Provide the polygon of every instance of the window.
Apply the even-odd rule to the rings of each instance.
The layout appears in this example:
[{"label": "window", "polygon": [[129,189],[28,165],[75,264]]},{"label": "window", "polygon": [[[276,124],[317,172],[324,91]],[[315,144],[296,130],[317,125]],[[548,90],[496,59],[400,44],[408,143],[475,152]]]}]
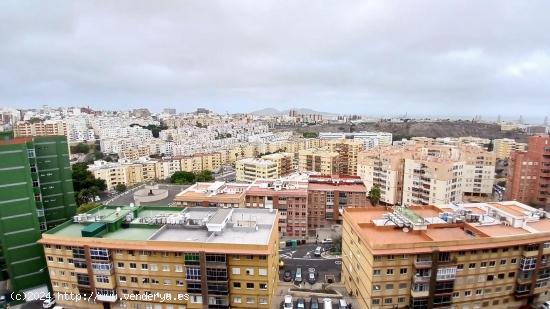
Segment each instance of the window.
[{"label": "window", "polygon": [[379,305],[380,303],[380,299],[372,299],[372,304],[375,305]]},{"label": "window", "polygon": [[486,268],[487,266],[487,262],[481,262],[480,264],[480,268]]},{"label": "window", "polygon": [[393,284],[386,284],[385,289],[388,290],[393,290],[394,286]]},{"label": "window", "polygon": [[394,260],[395,258],[395,256],[393,255],[388,255],[387,258],[387,260]]},{"label": "window", "polygon": [[393,269],[389,268],[391,269],[387,269],[386,272],[387,275],[393,275]]},{"label": "window", "polygon": [[477,289],[476,292],[477,297],[478,296],[483,294],[483,290],[481,289]]},{"label": "window", "polygon": [[490,261],[489,263],[489,267],[495,267],[496,263],[496,261]]},{"label": "window", "polygon": [[475,269],[476,267],[476,263],[469,263],[469,269]]},{"label": "window", "polygon": [[232,274],[235,275],[239,275],[240,273],[240,268],[234,267],[232,269]]},{"label": "window", "polygon": [[458,298],[460,294],[459,292],[453,292],[452,295],[453,298]]},{"label": "window", "polygon": [[138,278],[136,277],[131,277],[131,282],[134,283],[138,283]]},{"label": "window", "polygon": [[265,283],[260,283],[259,285],[259,289],[263,290],[267,290],[267,284]]},{"label": "window", "polygon": [[231,258],[233,258],[233,260],[240,260],[240,255],[235,255]]},{"label": "window", "polygon": [[169,272],[170,270],[170,266],[168,265],[162,265],[162,271]]},{"label": "window", "polygon": [[407,283],[400,283],[399,285],[399,289],[406,289],[407,287]]},{"label": "window", "polygon": [[259,303],[264,305],[267,304],[267,299],[262,297],[259,298]]},{"label": "window", "polygon": [[458,264],[457,266],[457,270],[463,270],[464,268],[464,264]]},{"label": "window", "polygon": [[246,275],[253,276],[254,274],[254,269],[252,268],[247,268],[246,271]]},{"label": "window", "polygon": [[401,268],[400,271],[401,276],[402,275],[407,274],[407,268]]},{"label": "window", "polygon": [[259,271],[258,272],[260,276],[267,276],[267,269],[265,268],[261,268],[257,270]]},{"label": "window", "polygon": [[150,264],[149,267],[150,265],[150,270],[152,271],[156,271],[158,270],[158,266],[155,264]]},{"label": "window", "polygon": [[57,260],[58,263],[63,263],[64,261],[64,259],[60,257],[58,257]]},{"label": "window", "polygon": [[96,282],[101,283],[109,283],[109,277],[107,276],[101,275],[97,275],[96,278]]},{"label": "window", "polygon": [[233,302],[239,304],[241,303],[241,297],[239,296],[237,296],[233,298]]},{"label": "window", "polygon": [[512,258],[510,261],[511,264],[516,264],[517,263],[517,259],[516,258]]},{"label": "window", "polygon": [[124,263],[122,262],[118,262],[117,265],[118,268],[124,268]]},{"label": "window", "polygon": [[137,264],[135,263],[130,263],[129,265],[130,269],[136,269],[137,268]]},{"label": "window", "polygon": [[148,270],[148,264],[143,264],[141,265],[142,269],[143,270]]},{"label": "window", "polygon": [[398,303],[404,303],[405,301],[405,297],[399,297],[398,299]]},{"label": "window", "polygon": [[190,302],[193,303],[198,304],[202,304],[202,296],[198,295],[191,295],[190,298]]},{"label": "window", "polygon": [[500,265],[506,265],[507,261],[506,259],[502,259],[501,261],[500,259]]},{"label": "window", "polygon": [[55,259],[51,256],[47,256],[47,260],[49,261],[53,261]]},{"label": "window", "polygon": [[171,285],[171,280],[169,279],[164,279],[163,282],[164,285]]},{"label": "window", "polygon": [[183,272],[183,266],[181,265],[175,265],[175,272]]},{"label": "window", "polygon": [[183,286],[184,284],[183,280],[177,279],[176,282],[176,286]]},{"label": "window", "polygon": [[494,277],[493,275],[487,275],[487,281],[491,281],[495,278]]},{"label": "window", "polygon": [[200,268],[198,267],[186,267],[186,279],[189,280],[201,280]]},{"label": "window", "polygon": [[392,304],[393,299],[391,298],[385,298],[384,301],[385,304]]},{"label": "window", "polygon": [[239,289],[241,288],[241,283],[239,282],[233,282],[233,287]]},{"label": "window", "polygon": [[246,303],[250,304],[254,303],[254,298],[252,297],[247,297],[246,299]]},{"label": "window", "polygon": [[373,272],[373,276],[379,276],[381,272],[381,270],[379,269],[374,269]]},{"label": "window", "polygon": [[515,277],[515,272],[509,272],[508,275],[508,277]]},{"label": "window", "polygon": [[505,274],[503,273],[499,273],[501,274],[498,274],[497,278],[500,279],[504,279],[505,278]]},{"label": "window", "polygon": [[246,283],[246,288],[249,289],[254,289],[254,283]]},{"label": "window", "polygon": [[253,255],[246,255],[245,258],[247,260],[253,260]]},{"label": "window", "polygon": [[464,294],[465,297],[467,297],[471,296],[471,291],[465,291]]},{"label": "window", "polygon": [[380,291],[381,288],[380,285],[373,285],[373,291]]}]

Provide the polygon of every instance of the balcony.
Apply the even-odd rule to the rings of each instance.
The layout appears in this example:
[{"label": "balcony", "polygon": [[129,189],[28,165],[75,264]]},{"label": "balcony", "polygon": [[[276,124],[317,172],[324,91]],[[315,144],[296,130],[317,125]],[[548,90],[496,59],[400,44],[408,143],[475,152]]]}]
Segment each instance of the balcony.
[{"label": "balcony", "polygon": [[421,298],[428,297],[429,295],[429,290],[420,291],[416,291],[413,289],[411,289],[411,297],[414,298]]},{"label": "balcony", "polygon": [[422,276],[414,275],[413,278],[413,282],[414,284],[429,283],[430,281],[430,276]]},{"label": "balcony", "polygon": [[413,263],[415,268],[418,269],[427,268],[431,268],[432,266],[432,261],[430,260],[415,260]]}]

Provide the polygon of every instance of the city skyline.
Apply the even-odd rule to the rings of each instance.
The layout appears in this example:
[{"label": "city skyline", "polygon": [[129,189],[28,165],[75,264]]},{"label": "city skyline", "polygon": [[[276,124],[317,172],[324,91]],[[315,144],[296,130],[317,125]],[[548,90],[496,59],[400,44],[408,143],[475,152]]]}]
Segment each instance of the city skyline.
[{"label": "city skyline", "polygon": [[481,116],[491,118],[517,119],[521,115],[528,121],[541,122],[548,109],[550,66],[550,41],[543,31],[548,25],[544,12],[550,8],[548,3],[485,2],[481,4],[470,2],[439,3],[427,1],[424,5],[383,2],[323,4],[299,2],[288,3],[272,2],[250,3],[240,2],[208,4],[197,2],[153,4],[140,2],[130,5],[122,2],[99,6],[61,1],[56,5],[3,2],[0,6],[0,17],[6,26],[0,32],[3,47],[0,51],[0,107],[37,108],[45,104],[53,106],[89,106],[95,109],[128,109],[144,107],[157,111],[164,106],[184,111],[205,107],[221,113],[250,112],[264,108],[287,109],[301,107],[332,113],[381,116],[407,114],[411,116]]}]

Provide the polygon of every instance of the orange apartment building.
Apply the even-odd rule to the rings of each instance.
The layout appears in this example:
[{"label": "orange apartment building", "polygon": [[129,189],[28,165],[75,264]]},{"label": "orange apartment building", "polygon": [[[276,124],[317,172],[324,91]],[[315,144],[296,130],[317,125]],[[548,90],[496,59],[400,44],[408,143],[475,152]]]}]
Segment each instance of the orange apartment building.
[{"label": "orange apartment building", "polygon": [[550,136],[547,135],[529,136],[527,151],[518,151],[512,152],[509,162],[506,189],[506,198],[510,200],[515,200],[550,209]]}]

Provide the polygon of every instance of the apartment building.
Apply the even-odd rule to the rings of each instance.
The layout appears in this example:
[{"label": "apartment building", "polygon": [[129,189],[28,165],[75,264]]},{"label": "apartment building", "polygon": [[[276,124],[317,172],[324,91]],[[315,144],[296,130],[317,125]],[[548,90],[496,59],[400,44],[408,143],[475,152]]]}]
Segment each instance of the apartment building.
[{"label": "apartment building", "polygon": [[181,171],[181,162],[179,159],[175,158],[166,157],[156,161],[155,166],[157,179],[167,179],[171,177],[175,172],[180,171]]},{"label": "apartment building", "polygon": [[342,223],[342,213],[345,208],[352,207],[366,207],[371,204],[367,201],[367,193],[366,188],[361,179],[356,176],[315,176],[311,175],[308,180],[308,205],[307,209],[308,229],[309,235],[315,235],[317,228],[326,228]]},{"label": "apartment building", "polygon": [[2,270],[0,274],[0,282],[3,286],[7,286],[15,293],[29,292],[34,293],[47,292],[47,274],[41,271],[45,266],[45,261],[40,247],[35,243],[40,237],[41,232],[54,227],[72,217],[75,213],[76,209],[67,142],[65,136],[30,137],[0,140],[0,266]]},{"label": "apartment building", "polygon": [[464,162],[462,176],[463,180],[462,187],[463,194],[469,196],[482,196],[486,197],[491,196],[495,179],[495,174],[496,156],[494,152],[488,152],[476,145],[469,144],[471,145],[464,145],[459,148],[460,152],[459,160]]},{"label": "apartment building", "polygon": [[96,178],[105,180],[106,185],[108,190],[114,190],[118,184],[122,184],[127,185],[128,181],[126,171],[126,167],[121,164],[117,163],[113,163],[102,160],[97,160],[93,162],[95,163],[88,166],[88,169]]},{"label": "apartment building", "polygon": [[257,180],[248,187],[246,191],[246,207],[251,208],[260,208],[277,209],[279,214],[279,234],[282,236],[307,237],[308,207],[308,183],[306,178],[294,180],[284,178],[275,180]]},{"label": "apartment building", "polygon": [[325,149],[312,148],[305,150],[300,150],[298,153],[298,170],[301,172],[314,172],[319,173],[323,175],[333,175],[339,173],[339,155],[337,152]]},{"label": "apartment building", "polygon": [[228,183],[216,181],[212,183],[197,183],[184,190],[175,197],[176,206],[188,207],[193,206],[216,207],[245,208],[245,190],[248,188],[249,184],[237,183]]},{"label": "apartment building", "polygon": [[390,210],[382,208],[347,208],[344,213],[342,256],[342,280],[347,290],[359,303],[359,308],[409,308],[413,309],[436,308],[518,308],[526,304],[536,304],[550,299],[549,288],[550,272],[548,260],[550,256],[550,220],[547,213],[516,202],[510,202],[414,206],[408,207],[395,206]]},{"label": "apartment building", "polygon": [[213,171],[217,170],[221,167],[222,163],[222,158],[221,153],[217,152],[213,153],[203,153],[195,154],[192,156],[181,157],[181,167],[183,171],[199,172],[204,170]]},{"label": "apartment building", "polygon": [[501,160],[508,159],[513,151],[527,151],[527,143],[521,143],[517,142],[513,139],[504,138],[502,139],[493,139],[493,150],[496,154],[496,158]]},{"label": "apartment building", "polygon": [[149,145],[135,145],[135,146],[122,149],[119,154],[120,154],[120,157],[129,160],[137,160],[142,157],[147,157],[156,152],[151,152],[150,149]]},{"label": "apartment building", "polygon": [[263,159],[249,158],[245,158],[237,161],[235,165],[236,175],[236,180],[240,182],[252,182],[258,179],[272,179],[280,177],[278,165],[276,162],[269,160]]},{"label": "apartment building", "polygon": [[364,142],[357,140],[350,140],[345,139],[341,140],[329,140],[327,144],[327,148],[334,152],[338,153],[338,173],[342,175],[357,175],[357,164],[358,156],[359,152],[365,149]]},{"label": "apartment building", "polygon": [[295,171],[294,166],[294,154],[285,152],[279,152],[261,156],[262,159],[269,160],[277,164],[278,172],[279,176],[285,176]]},{"label": "apartment building", "polygon": [[401,203],[402,199],[403,182],[404,162],[404,158],[412,158],[412,152],[402,150],[404,149],[388,146],[381,146],[361,152],[358,157],[358,174],[363,181],[366,187],[367,193],[376,185],[380,190],[380,201],[382,204],[393,205]]},{"label": "apartment building", "polygon": [[351,139],[362,142],[364,149],[369,149],[381,145],[392,145],[392,133],[386,132],[374,132],[362,131],[360,132],[352,132],[348,133],[340,132],[319,132],[319,139],[336,140],[340,140],[345,139],[349,140]]},{"label": "apartment building", "polygon": [[417,157],[412,159],[404,159],[402,205],[407,206],[417,204],[423,205],[434,204],[442,204],[462,201],[462,175],[465,163],[453,161],[449,159],[438,157],[425,157],[421,158]]},{"label": "apartment building", "polygon": [[41,241],[47,260],[47,267],[54,293],[73,293],[92,297],[95,302],[84,299],[77,302],[57,296],[57,304],[70,308],[242,308],[273,308],[278,279],[278,215],[276,211],[265,209],[232,209],[195,207],[191,208],[156,207],[102,206],[75,218],[42,235]]},{"label": "apartment building", "polygon": [[455,146],[428,145],[412,145],[377,147],[359,153],[358,174],[363,179],[368,191],[375,185],[381,189],[381,203],[392,205],[398,204],[409,205],[417,203],[424,204],[455,202],[462,201],[464,196],[485,198],[491,195],[494,182],[496,158],[494,154],[472,144]]},{"label": "apartment building", "polygon": [[58,135],[67,136],[67,126],[66,122],[62,121],[54,120],[46,120],[44,121],[32,122],[24,121],[20,121],[16,123],[14,130],[14,137],[21,137],[44,136],[60,136]]},{"label": "apartment building", "polygon": [[550,137],[547,135],[529,136],[528,143],[528,151],[513,151],[509,161],[506,194],[507,199],[512,199],[550,209]]}]

